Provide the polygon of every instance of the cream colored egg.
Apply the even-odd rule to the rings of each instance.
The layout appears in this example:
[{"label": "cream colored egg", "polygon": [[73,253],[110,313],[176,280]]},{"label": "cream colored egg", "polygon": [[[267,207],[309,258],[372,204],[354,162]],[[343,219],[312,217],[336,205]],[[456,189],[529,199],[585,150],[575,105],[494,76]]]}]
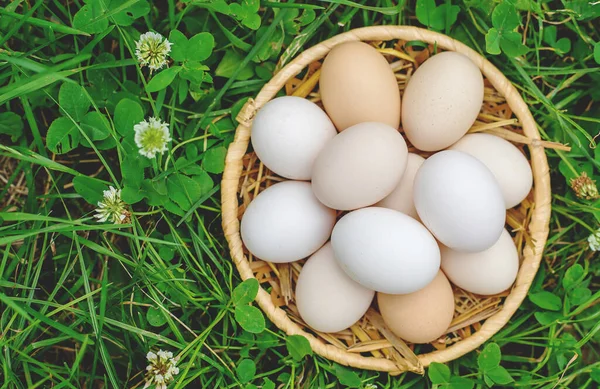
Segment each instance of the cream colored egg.
[{"label": "cream colored egg", "polygon": [[507,209],[514,207],[523,201],[531,190],[533,183],[533,179],[531,167],[529,163],[521,151],[511,143],[499,137],[488,134],[467,134],[448,149],[452,150],[461,151],[471,155],[479,160],[493,173],[501,188],[505,203]]},{"label": "cream colored egg", "polygon": [[359,123],[376,121],[384,123],[396,129],[400,126],[400,94],[396,78],[388,62],[374,47],[362,42],[347,42],[334,47],[326,57],[321,68],[321,74],[319,80],[321,98],[326,111],[340,132]]},{"label": "cream colored egg", "polygon": [[452,320],[455,308],[453,292],[450,283],[440,270],[433,281],[422,289],[411,294],[397,295],[378,293],[377,298],[380,312],[386,324],[394,334],[407,341],[414,343],[429,343],[441,337],[449,327]]},{"label": "cream colored egg", "polygon": [[327,243],[309,258],[302,268],[296,285],[295,296],[297,307],[301,317],[309,326],[318,331],[325,332],[338,332],[351,326],[363,316],[371,304],[375,292],[362,286],[353,280],[341,269],[335,258],[331,243]]},{"label": "cream colored egg", "polygon": [[416,211],[413,198],[413,190],[414,178],[418,170],[425,160],[424,158],[417,154],[409,153],[406,168],[401,180],[397,187],[385,198],[376,204],[375,206],[393,209],[403,213],[417,220],[420,220]]},{"label": "cream colored egg", "polygon": [[409,80],[403,95],[402,120],[402,126],[408,139],[416,148],[426,151],[437,151],[448,147],[460,139],[469,129],[473,124],[482,106],[484,90],[483,78],[479,69],[470,59],[463,55],[455,52],[442,52],[426,60],[414,73]]},{"label": "cream colored egg", "polygon": [[394,210],[376,207],[367,207],[348,213],[337,222],[332,233],[331,240],[336,259],[342,268],[353,280],[370,289],[391,294],[412,293],[424,287],[432,281],[438,272],[440,264],[439,249],[436,241],[424,226],[409,216]]},{"label": "cream colored egg", "polygon": [[447,247],[441,245],[442,269],[452,283],[465,290],[474,293],[484,295],[493,295],[503,292],[513,284],[517,276],[519,265],[519,256],[513,240],[507,230],[503,230],[499,240],[491,247],[483,252],[471,253],[458,252]]},{"label": "cream colored egg", "polygon": [[251,139],[254,150],[264,165],[277,174],[287,178],[299,180],[310,180],[313,163],[319,153],[325,144],[337,134],[335,127],[323,110],[313,102],[303,98],[292,96],[282,96],[274,99],[265,104],[257,113],[252,124]]},{"label": "cream colored egg", "polygon": [[406,167],[408,150],[405,141],[397,130],[383,123],[368,122],[355,125],[338,134],[326,144],[319,154],[313,166],[312,179],[313,190],[316,196],[322,203],[331,208],[341,210],[352,210],[371,205],[381,200],[392,192],[400,181]]},{"label": "cream colored egg", "polygon": [[335,223],[336,216],[335,211],[326,207],[316,199],[312,191],[310,183],[297,181],[284,181],[268,188],[259,194],[248,206],[242,218],[240,229],[242,240],[249,251],[255,256],[263,260],[276,263],[283,263],[295,261],[309,256],[321,247],[328,239]]}]

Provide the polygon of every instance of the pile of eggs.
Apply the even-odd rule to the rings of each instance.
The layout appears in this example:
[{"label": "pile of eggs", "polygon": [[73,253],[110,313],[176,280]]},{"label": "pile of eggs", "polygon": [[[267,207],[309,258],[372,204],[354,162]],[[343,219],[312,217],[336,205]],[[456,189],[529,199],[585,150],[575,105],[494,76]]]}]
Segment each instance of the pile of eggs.
[{"label": "pile of eggs", "polygon": [[[289,96],[275,98],[260,109],[253,120],[251,135],[253,149],[263,164],[275,173],[289,180],[274,184],[259,194],[247,207],[241,221],[241,237],[248,251],[258,258],[273,263],[287,263],[307,258],[295,285],[295,299],[300,316],[309,327],[319,332],[338,332],[351,326],[363,316],[376,298],[379,311],[389,329],[402,339],[414,343],[428,343],[437,339],[447,331],[455,310],[452,284],[474,294],[493,295],[505,291],[515,282],[519,264],[518,250],[505,227],[506,210],[519,204],[532,189],[532,173],[528,161],[519,149],[502,138],[482,133],[467,134],[481,110],[484,94],[484,81],[479,68],[464,55],[451,51],[434,55],[420,65],[408,81],[401,99],[397,80],[387,60],[373,47],[359,41],[334,46],[322,64],[319,85],[323,109],[307,99]],[[399,131],[400,123],[406,137],[414,147],[431,155],[426,159],[409,151],[405,140]],[[346,211],[338,221],[338,211]]]}]

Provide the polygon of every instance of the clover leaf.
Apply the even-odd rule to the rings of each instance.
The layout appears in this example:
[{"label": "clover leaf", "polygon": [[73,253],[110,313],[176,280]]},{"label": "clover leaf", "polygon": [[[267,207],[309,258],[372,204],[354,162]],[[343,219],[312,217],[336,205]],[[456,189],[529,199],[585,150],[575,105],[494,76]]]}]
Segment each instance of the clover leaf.
[{"label": "clover leaf", "polygon": [[526,53],[528,49],[522,42],[522,36],[518,32],[514,31],[520,24],[520,16],[518,11],[514,4],[510,1],[506,1],[497,5],[492,12],[492,25],[485,37],[486,43],[486,49],[489,54],[497,55],[502,52],[511,57],[516,57]]}]

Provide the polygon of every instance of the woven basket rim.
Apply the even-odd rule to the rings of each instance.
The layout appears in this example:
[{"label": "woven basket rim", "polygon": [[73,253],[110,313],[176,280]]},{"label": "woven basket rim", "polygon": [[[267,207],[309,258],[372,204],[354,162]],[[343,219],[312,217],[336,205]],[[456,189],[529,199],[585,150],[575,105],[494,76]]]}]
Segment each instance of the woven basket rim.
[{"label": "woven basket rim", "polygon": [[[523,259],[515,284],[500,310],[486,320],[478,331],[445,349],[418,355],[421,366],[418,372],[433,362],[444,363],[455,359],[477,348],[501,329],[509,320],[524,300],[540,264],[548,234],[551,209],[551,193],[549,167],[543,145],[534,118],[515,87],[494,65],[468,46],[445,35],[416,27],[408,26],[374,26],[356,29],[337,35],[306,50],[284,67],[263,87],[254,100],[250,99],[238,115],[238,125],[233,142],[229,146],[225,162],[225,168],[221,185],[222,224],[232,258],[243,280],[255,277],[243,252],[238,215],[238,202],[237,193],[242,170],[242,160],[249,146],[251,122],[254,115],[264,104],[271,100],[290,78],[298,74],[311,63],[321,59],[336,45],[352,41],[386,41],[400,39],[407,41],[418,40],[433,44],[445,50],[458,52],[470,58],[499,93],[503,96],[522,126],[524,135],[532,140],[529,149],[534,181],[534,207],[528,231],[533,243],[524,247],[522,254]],[[409,370],[388,359],[369,357],[347,352],[332,345],[327,344],[301,328],[289,318],[284,310],[274,305],[268,292],[261,287],[255,300],[270,320],[280,329],[289,335],[301,335],[307,338],[314,352],[328,359],[344,365],[364,369],[388,372],[394,374]]]}]

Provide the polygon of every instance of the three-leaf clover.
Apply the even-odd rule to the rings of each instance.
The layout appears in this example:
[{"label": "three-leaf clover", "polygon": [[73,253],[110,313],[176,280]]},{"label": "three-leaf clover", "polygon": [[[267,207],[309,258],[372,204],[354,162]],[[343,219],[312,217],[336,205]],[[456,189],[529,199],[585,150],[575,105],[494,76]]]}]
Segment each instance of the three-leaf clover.
[{"label": "three-leaf clover", "polygon": [[440,31],[445,30],[447,31],[456,21],[460,8],[456,5],[451,5],[449,2],[436,6],[435,0],[417,0],[415,9],[417,20],[421,23],[434,30]]},{"label": "three-leaf clover", "polygon": [[553,48],[554,48],[557,54],[562,55],[568,53],[571,49],[571,42],[568,38],[564,37],[557,40],[557,30],[556,26],[551,25],[544,28],[543,38],[545,42]]},{"label": "three-leaf clover", "polygon": [[235,306],[234,313],[235,320],[245,330],[251,333],[257,334],[263,332],[266,326],[264,317],[261,311],[257,308],[249,304],[256,298],[259,288],[259,282],[254,278],[250,278],[243,282],[234,289],[232,297],[232,301]]},{"label": "three-leaf clover", "polygon": [[511,1],[504,1],[496,6],[492,13],[492,23],[493,27],[488,31],[485,37],[486,43],[486,49],[488,53],[496,55],[502,52],[511,57],[516,57],[526,53],[528,49],[522,42],[522,36],[515,30],[520,24],[520,16],[518,10]]},{"label": "three-leaf clover", "polygon": [[110,21],[120,26],[131,26],[135,20],[146,15],[150,12],[150,3],[146,0],[140,0],[133,2],[129,1],[130,5],[123,7],[123,0],[84,0],[85,5],[76,13],[73,19],[73,27],[92,34],[101,33],[107,29]]},{"label": "three-leaf clover", "polygon": [[449,367],[443,364],[434,362],[428,367],[428,376],[435,388],[440,389],[473,389],[475,383],[470,379],[458,376],[452,376]]},{"label": "three-leaf clover", "polygon": [[586,280],[587,272],[581,265],[576,263],[567,270],[563,278],[562,283],[567,295],[570,305],[579,305],[587,301],[592,296],[592,292],[588,287],[590,280]]},{"label": "three-leaf clover", "polygon": [[243,0],[239,3],[233,3],[229,5],[229,9],[231,14],[239,21],[245,26],[253,30],[257,30],[261,24],[261,19],[258,13],[260,6],[260,0]]},{"label": "three-leaf clover", "polygon": [[188,88],[188,82],[194,85],[198,85],[204,82],[212,82],[212,77],[205,71],[210,69],[202,63],[209,58],[212,53],[215,44],[213,35],[207,32],[203,32],[195,35],[188,39],[184,34],[177,30],[172,30],[168,39],[172,44],[170,56],[178,65],[165,69],[156,74],[149,82],[147,88],[149,92],[156,92],[165,89],[175,81],[178,76],[180,80],[176,85],[185,90]]},{"label": "three-leaf clover", "polygon": [[495,384],[506,385],[514,381],[511,375],[505,368],[500,365],[501,355],[500,347],[495,343],[489,343],[482,351],[479,355],[477,361],[480,372],[483,376],[485,382],[490,388]]},{"label": "three-leaf clover", "polygon": [[107,149],[115,146],[115,140],[110,135],[110,125],[106,117],[102,114],[96,111],[88,111],[91,105],[91,103],[84,89],[78,83],[68,81],[63,83],[59,91],[58,100],[61,111],[65,116],[59,117],[53,121],[48,129],[46,137],[46,144],[49,150],[57,154],[61,154],[66,153],[72,150],[80,144],[86,147],[91,147],[90,140],[99,149]]}]

